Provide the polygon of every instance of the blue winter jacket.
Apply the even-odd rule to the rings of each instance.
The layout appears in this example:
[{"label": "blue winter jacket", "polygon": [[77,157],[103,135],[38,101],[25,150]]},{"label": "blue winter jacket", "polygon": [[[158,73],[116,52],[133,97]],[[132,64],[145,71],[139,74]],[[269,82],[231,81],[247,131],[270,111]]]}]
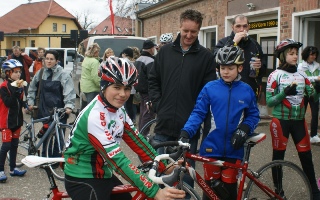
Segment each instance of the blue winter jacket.
[{"label": "blue winter jacket", "polygon": [[181,129],[187,131],[191,139],[195,135],[199,127],[205,118],[208,111],[210,110],[212,116],[211,125],[211,129],[208,135],[203,142],[200,148],[200,155],[207,157],[222,157],[233,158],[242,160],[244,153],[244,149],[242,148],[236,150],[232,147],[231,140],[233,134],[239,125],[243,123],[250,127],[250,131],[249,136],[254,131],[260,119],[259,116],[259,111],[257,107],[255,95],[249,85],[241,81],[235,81],[230,84],[225,83],[221,78],[219,80],[208,82],[204,87],[198,96],[196,104],[190,116],[183,129]]}]

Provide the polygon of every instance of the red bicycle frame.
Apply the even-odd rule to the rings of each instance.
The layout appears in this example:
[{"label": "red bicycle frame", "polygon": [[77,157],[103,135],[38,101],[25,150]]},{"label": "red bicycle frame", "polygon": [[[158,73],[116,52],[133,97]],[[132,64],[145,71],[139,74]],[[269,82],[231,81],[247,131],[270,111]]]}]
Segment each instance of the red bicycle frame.
[{"label": "red bicycle frame", "polygon": [[[248,167],[248,161],[247,155],[244,164],[236,164],[223,161],[211,158],[203,157],[198,155],[192,154],[188,152],[184,152],[185,154],[184,158],[187,158],[196,161],[200,161],[200,162],[212,164],[218,166],[229,168],[241,170],[242,174],[242,175],[239,188],[240,188],[238,191],[237,200],[241,200],[243,193],[243,189],[245,181],[246,176],[247,177],[251,180],[263,191],[271,197],[276,197],[279,199],[283,199],[282,197],[277,194],[272,190],[259,181],[257,178],[247,171]],[[211,188],[199,174],[195,169],[186,162],[186,168],[190,175],[196,183],[197,183],[210,199],[215,200],[219,200],[219,198],[214,192]],[[250,153],[250,148],[252,147],[248,147],[247,152],[248,156]]]}]

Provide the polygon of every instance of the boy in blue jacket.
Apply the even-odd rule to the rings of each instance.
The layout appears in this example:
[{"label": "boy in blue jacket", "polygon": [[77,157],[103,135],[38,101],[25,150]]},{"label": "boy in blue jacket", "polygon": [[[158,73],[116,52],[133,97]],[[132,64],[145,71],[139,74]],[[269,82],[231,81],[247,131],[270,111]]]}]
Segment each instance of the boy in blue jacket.
[{"label": "boy in blue jacket", "polygon": [[[196,104],[189,118],[181,132],[181,141],[187,141],[194,136],[199,127],[205,118],[206,115],[209,111],[212,115],[211,128],[208,135],[204,140],[200,148],[200,155],[203,156],[222,160],[234,163],[241,162],[244,155],[244,146],[247,136],[251,135],[255,129],[260,119],[255,95],[249,85],[241,81],[240,72],[243,70],[244,56],[243,50],[236,46],[225,46],[219,50],[216,57],[216,61],[220,66],[220,73],[221,79],[209,82],[206,84],[198,96]],[[226,199],[234,200],[237,196],[237,177],[238,171],[234,169],[223,169],[214,165],[204,164],[204,175],[206,182],[210,185],[210,179],[218,179],[224,182],[225,187],[229,192],[229,197]],[[203,200],[210,199],[204,195]]]}]

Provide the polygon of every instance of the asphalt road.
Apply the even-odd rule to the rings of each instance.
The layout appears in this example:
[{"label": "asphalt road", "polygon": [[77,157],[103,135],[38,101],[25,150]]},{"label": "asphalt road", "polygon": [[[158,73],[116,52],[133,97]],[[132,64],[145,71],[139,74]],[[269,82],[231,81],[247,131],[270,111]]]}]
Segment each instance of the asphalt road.
[{"label": "asphalt road", "polygon": [[[44,170],[39,168],[27,168],[25,165],[21,168],[24,169],[29,170],[24,177],[8,177],[7,183],[0,183],[0,200],[3,200],[3,198],[15,198],[29,200],[41,200],[46,198],[47,194],[49,194],[49,188],[50,186]],[[268,162],[271,161],[271,153],[272,155],[271,142],[269,132],[269,126],[265,124],[261,125],[257,128],[257,132],[262,132],[267,133],[267,139],[253,148],[251,152],[250,162],[249,166],[256,171],[259,167]],[[300,166],[300,162],[298,158],[298,155],[293,144],[292,139],[290,139],[285,159],[294,162]],[[320,177],[320,146],[312,146],[313,156],[314,163],[316,172],[316,177]],[[127,147],[127,145],[122,144],[123,151],[125,151],[127,156],[136,164],[139,164],[136,154]],[[202,166],[201,163],[197,163],[196,170],[202,174],[203,174]],[[60,190],[64,190],[64,186],[63,182],[56,180],[57,183]],[[9,168],[6,162],[5,169],[8,175]],[[196,191],[200,194],[202,194],[201,190],[196,186]],[[26,114],[26,118],[30,117]]]}]

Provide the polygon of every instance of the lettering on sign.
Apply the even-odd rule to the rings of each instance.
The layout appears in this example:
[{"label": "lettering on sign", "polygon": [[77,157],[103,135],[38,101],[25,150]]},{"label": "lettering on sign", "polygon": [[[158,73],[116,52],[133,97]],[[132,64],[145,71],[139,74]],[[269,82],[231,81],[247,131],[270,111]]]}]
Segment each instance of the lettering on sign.
[{"label": "lettering on sign", "polygon": [[267,28],[278,27],[278,20],[276,19],[272,19],[270,20],[266,20],[262,21],[252,22],[249,23],[250,27],[250,29],[258,29]]}]

